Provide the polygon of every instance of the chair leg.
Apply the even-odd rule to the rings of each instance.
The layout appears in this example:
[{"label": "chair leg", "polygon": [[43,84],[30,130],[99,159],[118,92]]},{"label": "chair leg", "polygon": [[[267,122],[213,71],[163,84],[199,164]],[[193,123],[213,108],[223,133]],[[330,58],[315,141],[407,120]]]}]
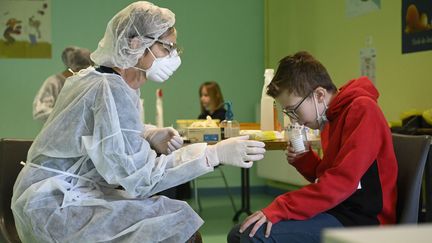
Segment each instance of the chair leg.
[{"label": "chair leg", "polygon": [[226,191],[230,199],[234,212],[237,212],[236,206],[230,189],[229,188],[226,178],[223,171],[221,167],[218,168],[220,172],[224,182]]},{"label": "chair leg", "polygon": [[198,211],[198,214],[200,214],[202,210],[201,202],[199,197],[197,183],[197,179],[194,179],[192,182],[194,189],[194,195],[195,203],[197,207]]}]

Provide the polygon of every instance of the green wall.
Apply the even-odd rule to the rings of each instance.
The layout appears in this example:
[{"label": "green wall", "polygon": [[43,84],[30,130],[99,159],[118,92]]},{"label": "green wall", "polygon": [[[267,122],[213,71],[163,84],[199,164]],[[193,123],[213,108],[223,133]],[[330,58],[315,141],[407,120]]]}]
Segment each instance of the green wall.
[{"label": "green wall", "polygon": [[[199,111],[198,87],[203,81],[214,80],[220,83],[225,99],[233,102],[235,118],[240,121],[255,121],[255,107],[259,101],[262,85],[264,65],[263,0],[210,0],[206,1],[194,0],[160,0],[153,3],[169,8],[176,14],[178,35],[178,43],[185,49],[182,58],[182,65],[172,78],[164,84],[146,83],[142,89],[142,96],[145,100],[146,114],[146,121],[154,123],[155,90],[162,87],[164,94],[164,107],[165,125],[175,125],[175,119],[197,118]],[[76,0],[72,1],[60,0],[52,0],[52,31],[53,59],[0,59],[0,118],[0,137],[27,138],[35,138],[42,125],[32,119],[32,103],[34,96],[46,77],[63,69],[60,57],[62,51],[66,45],[77,45],[94,50],[105,32],[106,24],[114,14],[133,1],[103,0]],[[226,168],[225,170],[231,185],[240,185],[239,168]],[[220,179],[203,183],[210,186],[221,185]],[[252,174],[252,184],[263,184],[260,180]]]},{"label": "green wall", "polygon": [[[165,125],[175,124],[176,119],[195,118],[199,112],[197,89],[203,81],[216,80],[221,84],[225,99],[233,101],[236,118],[241,121],[255,121],[257,105],[259,101],[264,66],[275,68],[279,59],[300,50],[308,50],[325,64],[336,84],[340,86],[348,80],[359,76],[359,49],[364,47],[367,36],[373,36],[373,45],[377,50],[377,86],[381,94],[380,103],[388,120],[397,120],[401,112],[412,108],[427,109],[432,105],[431,51],[401,55],[401,1],[383,0],[381,11],[349,19],[345,15],[345,0],[322,1],[316,0],[303,1],[299,0],[219,0],[181,0],[158,0],[156,4],[172,9],[177,15],[178,42],[185,50],[182,60],[183,64],[170,81],[162,85],[149,82],[141,89],[146,105],[146,122],[154,122],[155,88],[162,88],[164,92]],[[101,0],[83,1],[52,0],[52,25],[53,59],[0,59],[0,137],[34,138],[42,126],[31,118],[33,97],[46,77],[63,69],[60,59],[61,52],[66,45],[82,46],[94,50],[105,30],[106,24],[113,15],[132,1]],[[226,167],[225,171],[231,185],[238,186],[240,181],[238,169]],[[221,186],[220,180],[201,182],[202,186]],[[260,185],[264,182],[256,177],[253,170],[251,185]]]},{"label": "green wall", "polygon": [[326,66],[335,83],[339,86],[360,75],[359,50],[364,47],[368,36],[372,36],[373,44],[377,51],[376,68],[376,83],[381,95],[379,102],[388,120],[398,120],[401,112],[414,108],[423,109],[432,108],[432,67],[432,51],[420,52],[402,55],[401,50],[401,0],[381,0],[381,10],[365,15],[353,18],[347,18],[345,14],[345,0],[334,0],[330,1],[314,0],[305,1],[299,0],[265,0],[265,63],[267,67],[276,68],[279,60],[283,57],[301,50],[308,50]]}]

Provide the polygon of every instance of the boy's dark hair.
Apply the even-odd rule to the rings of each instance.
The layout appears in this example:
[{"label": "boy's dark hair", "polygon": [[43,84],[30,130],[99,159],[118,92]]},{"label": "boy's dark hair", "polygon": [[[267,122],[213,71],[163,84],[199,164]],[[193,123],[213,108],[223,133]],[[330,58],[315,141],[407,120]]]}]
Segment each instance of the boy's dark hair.
[{"label": "boy's dark hair", "polygon": [[305,51],[300,51],[291,56],[287,56],[280,60],[278,68],[275,75],[267,88],[267,94],[274,98],[280,95],[284,90],[288,90],[289,93],[294,93],[299,96],[305,96],[318,87],[323,87],[329,92],[333,93],[337,91],[336,87],[333,83],[325,67],[309,53]]}]

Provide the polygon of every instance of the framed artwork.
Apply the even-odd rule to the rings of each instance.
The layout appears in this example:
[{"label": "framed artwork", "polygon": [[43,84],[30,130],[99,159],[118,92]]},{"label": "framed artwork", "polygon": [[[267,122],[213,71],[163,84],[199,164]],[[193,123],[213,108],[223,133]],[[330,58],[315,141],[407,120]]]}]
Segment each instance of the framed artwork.
[{"label": "framed artwork", "polygon": [[52,51],[51,34],[51,0],[0,0],[0,31],[2,35],[0,37],[0,58],[51,58]]},{"label": "framed artwork", "polygon": [[432,1],[420,0],[402,0],[402,31],[402,53],[411,53],[415,52],[432,50]]}]

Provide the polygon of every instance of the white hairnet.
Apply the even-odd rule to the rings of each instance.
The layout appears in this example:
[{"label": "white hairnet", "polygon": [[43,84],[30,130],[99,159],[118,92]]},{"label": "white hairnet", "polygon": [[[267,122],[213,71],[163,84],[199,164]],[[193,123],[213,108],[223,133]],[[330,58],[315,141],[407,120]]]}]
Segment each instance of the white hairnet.
[{"label": "white hairnet", "polygon": [[175,14],[168,9],[159,7],[149,2],[144,1],[140,1],[131,4],[115,15],[109,22],[106,29],[105,35],[99,43],[97,50],[91,54],[91,58],[97,65],[101,65],[111,67],[127,68],[135,66],[139,59],[144,53],[146,49],[153,45],[156,40],[175,24]]},{"label": "white hairnet", "polygon": [[66,66],[74,71],[78,71],[82,69],[84,69],[92,65],[94,65],[93,64],[90,58],[90,50],[87,49],[74,46],[68,46],[70,47],[66,47],[62,53],[62,60],[63,62]]}]

